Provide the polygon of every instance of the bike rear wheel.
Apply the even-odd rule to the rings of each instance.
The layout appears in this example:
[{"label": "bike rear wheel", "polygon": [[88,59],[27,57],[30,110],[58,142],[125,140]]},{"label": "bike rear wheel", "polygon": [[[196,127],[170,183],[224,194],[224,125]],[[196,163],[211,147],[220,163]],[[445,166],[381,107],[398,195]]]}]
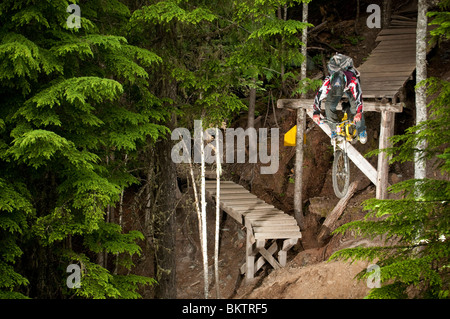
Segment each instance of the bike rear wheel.
[{"label": "bike rear wheel", "polygon": [[349,160],[347,154],[341,150],[336,150],[334,157],[332,173],[333,188],[336,196],[339,198],[343,198],[347,194],[349,186],[350,180],[350,173]]}]

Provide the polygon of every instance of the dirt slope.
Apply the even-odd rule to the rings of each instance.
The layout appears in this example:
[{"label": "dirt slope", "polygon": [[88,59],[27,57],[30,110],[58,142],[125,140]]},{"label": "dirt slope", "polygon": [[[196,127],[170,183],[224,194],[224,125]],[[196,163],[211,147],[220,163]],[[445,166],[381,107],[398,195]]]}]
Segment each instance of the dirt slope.
[{"label": "dirt slope", "polygon": [[358,281],[352,278],[362,270],[367,268],[367,263],[361,262],[351,264],[340,262],[321,262],[321,263],[310,265],[305,267],[291,266],[272,272],[264,281],[262,285],[251,292],[242,296],[242,298],[259,299],[363,299],[367,294],[369,289],[364,281]]}]

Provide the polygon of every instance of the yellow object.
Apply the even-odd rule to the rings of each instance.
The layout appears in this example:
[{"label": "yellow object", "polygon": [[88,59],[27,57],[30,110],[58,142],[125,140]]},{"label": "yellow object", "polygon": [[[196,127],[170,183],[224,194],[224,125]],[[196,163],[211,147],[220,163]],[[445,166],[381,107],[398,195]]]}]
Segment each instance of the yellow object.
[{"label": "yellow object", "polygon": [[284,146],[296,146],[296,140],[297,130],[297,126],[295,126],[285,134],[284,139]]},{"label": "yellow object", "polygon": [[336,127],[337,134],[346,138],[347,141],[351,142],[356,136],[357,132],[353,125],[350,123],[343,123],[348,120],[347,113],[344,113],[344,117],[342,119],[342,124]]}]

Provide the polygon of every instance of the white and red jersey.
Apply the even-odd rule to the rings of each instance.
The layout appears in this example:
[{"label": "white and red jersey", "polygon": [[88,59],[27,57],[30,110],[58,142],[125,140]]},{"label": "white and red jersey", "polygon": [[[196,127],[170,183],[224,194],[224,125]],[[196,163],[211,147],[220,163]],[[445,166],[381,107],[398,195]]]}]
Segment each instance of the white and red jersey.
[{"label": "white and red jersey", "polygon": [[[344,90],[348,94],[353,97],[356,103],[357,113],[363,113],[363,105],[362,92],[360,83],[359,78],[357,75],[357,71],[343,71],[345,75],[345,82],[346,82]],[[315,97],[313,108],[314,108],[314,114],[320,114],[321,107],[321,103],[328,95],[331,89],[331,80],[332,76],[330,75],[325,78],[320,89],[318,91]]]}]

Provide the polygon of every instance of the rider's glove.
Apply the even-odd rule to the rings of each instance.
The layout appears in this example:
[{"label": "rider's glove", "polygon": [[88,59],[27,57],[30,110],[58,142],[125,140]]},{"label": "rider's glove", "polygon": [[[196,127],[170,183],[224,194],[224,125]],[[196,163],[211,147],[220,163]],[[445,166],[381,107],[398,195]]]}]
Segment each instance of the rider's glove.
[{"label": "rider's glove", "polygon": [[320,117],[320,115],[318,114],[314,114],[313,117],[314,122],[319,125],[321,120]]},{"label": "rider's glove", "polygon": [[362,113],[357,113],[354,117],[354,122],[357,123],[361,121],[362,119]]}]

